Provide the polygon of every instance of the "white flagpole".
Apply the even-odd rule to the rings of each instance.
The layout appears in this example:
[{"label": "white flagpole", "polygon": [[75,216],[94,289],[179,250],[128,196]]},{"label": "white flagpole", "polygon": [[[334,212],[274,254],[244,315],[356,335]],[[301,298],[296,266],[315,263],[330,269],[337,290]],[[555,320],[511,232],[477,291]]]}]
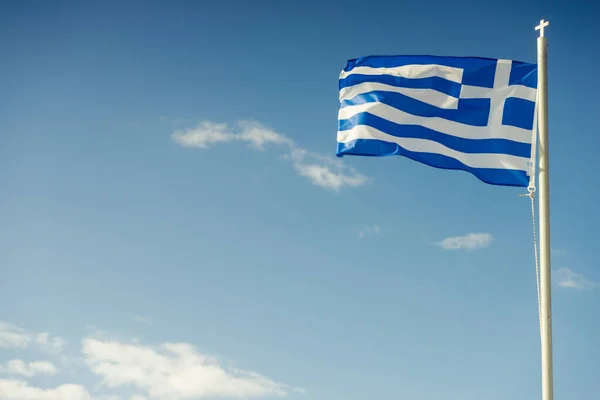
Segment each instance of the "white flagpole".
[{"label": "white flagpole", "polygon": [[544,28],[550,24],[542,19],[536,29],[540,31],[540,35],[537,40],[538,88],[538,100],[539,166],[538,173],[539,197],[540,253],[540,302],[541,346],[542,388],[542,400],[553,400],[553,375],[552,342],[551,293],[551,274],[550,221],[549,194],[549,172],[548,125],[547,80],[547,41],[544,35]]}]

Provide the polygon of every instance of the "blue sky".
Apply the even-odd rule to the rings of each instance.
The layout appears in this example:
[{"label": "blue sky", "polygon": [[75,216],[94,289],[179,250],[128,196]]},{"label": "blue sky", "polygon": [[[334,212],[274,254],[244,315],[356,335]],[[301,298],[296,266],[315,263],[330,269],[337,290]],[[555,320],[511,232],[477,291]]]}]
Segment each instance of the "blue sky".
[{"label": "blue sky", "polygon": [[437,170],[400,157],[335,159],[339,73],[348,59],[373,54],[425,54],[505,58],[536,62],[535,24],[548,18],[552,244],[555,384],[556,398],[585,399],[598,398],[600,277],[596,239],[598,185],[594,173],[599,169],[596,115],[600,85],[591,75],[600,61],[596,25],[600,7],[592,1],[434,2],[422,7],[416,2],[355,1],[155,2],[1,2],[0,29],[0,322],[0,399],[197,399],[286,396],[298,400],[431,399],[487,400],[536,398],[540,392],[539,341],[530,205],[519,189],[485,185],[466,172]]}]

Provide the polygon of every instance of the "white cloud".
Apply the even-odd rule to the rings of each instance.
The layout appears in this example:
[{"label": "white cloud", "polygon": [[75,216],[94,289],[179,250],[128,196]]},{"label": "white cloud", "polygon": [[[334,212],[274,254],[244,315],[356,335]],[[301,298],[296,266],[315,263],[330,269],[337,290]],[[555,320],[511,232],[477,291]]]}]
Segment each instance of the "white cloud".
[{"label": "white cloud", "polygon": [[133,344],[127,344],[116,341],[105,341],[87,338],[82,341],[82,352],[91,371],[100,376],[104,385],[114,388],[124,386],[134,387],[146,393],[150,399],[165,399],[176,400],[221,397],[231,397],[242,398],[265,396],[284,396],[292,389],[254,372],[225,368],[219,365],[214,358],[200,353],[192,345],[184,343],[166,343],[156,348]]},{"label": "white cloud", "polygon": [[57,354],[63,351],[66,344],[66,341],[62,338],[55,336],[53,336],[47,332],[43,332],[36,335],[36,339],[35,340],[37,344],[41,347],[43,351],[53,354]]},{"label": "white cloud", "polygon": [[0,379],[0,400],[92,400],[91,396],[85,387],[75,384],[67,384],[61,385],[53,389],[43,389],[30,386],[27,382],[19,380],[7,379]]},{"label": "white cloud", "polygon": [[200,123],[197,127],[186,131],[175,131],[171,136],[174,141],[185,147],[190,147],[207,148],[212,144],[223,142],[228,142],[235,139],[235,135],[229,131],[227,124],[219,124],[205,121]]},{"label": "white cloud", "polygon": [[354,187],[362,185],[367,182],[367,178],[353,169],[348,167],[338,159],[316,153],[309,152],[300,148],[293,148],[289,154],[284,156],[285,159],[291,160],[294,168],[299,175],[307,178],[315,185],[329,189],[338,190],[344,186],[349,186]]},{"label": "white cloud", "polygon": [[441,247],[447,250],[473,250],[488,247],[492,243],[494,239],[492,235],[488,233],[470,233],[464,236],[449,237],[444,239],[438,243]]},{"label": "white cloud", "polygon": [[264,149],[265,145],[269,144],[293,146],[294,144],[292,140],[258,123],[250,121],[242,121],[238,123],[238,131],[236,132],[226,124],[216,123],[209,121],[202,121],[194,128],[181,131],[175,131],[171,136],[174,141],[185,147],[209,148],[213,144],[235,141],[240,141],[245,142],[256,149]]},{"label": "white cloud", "polygon": [[[238,398],[269,397],[281,397],[293,392],[305,393],[303,389],[294,388],[275,381],[255,372],[222,366],[215,358],[199,352],[193,345],[185,343],[167,343],[157,346],[141,345],[137,339],[134,343],[125,343],[118,340],[107,338],[108,334],[96,334],[85,338],[81,342],[81,352],[79,356],[65,352],[56,356],[61,362],[63,373],[58,375],[58,369],[53,363],[46,361],[27,362],[20,359],[14,359],[0,365],[0,374],[9,375],[10,379],[0,379],[0,400],[194,400],[219,397]],[[12,347],[26,347],[29,343],[39,350],[63,351],[65,341],[46,332],[33,334],[11,324],[3,323],[2,332],[12,334],[4,341]],[[68,381],[59,386],[39,388],[17,377],[32,378],[42,375],[54,375],[71,379],[81,377],[82,373],[100,378],[94,394],[77,382]],[[17,341],[13,334],[21,335]]]},{"label": "white cloud", "polygon": [[146,316],[135,316],[131,319],[133,319],[133,321],[138,323],[147,325],[151,323],[151,318]]},{"label": "white cloud", "polygon": [[28,346],[32,339],[30,335],[23,329],[12,324],[8,323],[0,322],[0,348],[24,348]]},{"label": "white cloud", "polygon": [[58,372],[57,368],[50,362],[46,361],[39,361],[27,363],[19,359],[15,359],[7,362],[5,366],[0,364],[0,373],[12,375],[21,375],[27,377],[32,377],[38,375],[53,375]]},{"label": "white cloud", "polygon": [[581,274],[577,273],[570,269],[565,267],[563,267],[554,271],[554,275],[557,283],[559,286],[564,288],[582,290],[595,288],[600,286],[600,283],[592,281],[587,278]]},{"label": "white cloud", "polygon": [[266,144],[285,145],[289,147],[294,147],[295,145],[293,141],[285,136],[274,131],[256,122],[250,121],[243,121],[238,124],[242,130],[238,135],[239,140],[241,140],[250,143],[252,147],[263,150]]},{"label": "white cloud", "polygon": [[376,224],[374,225],[366,225],[359,230],[357,235],[361,238],[363,238],[369,236],[375,235],[380,233],[380,226]]},{"label": "white cloud", "polygon": [[12,324],[3,322],[0,322],[0,348],[25,348],[34,343],[38,345],[42,350],[48,353],[55,354],[62,352],[66,344],[65,340],[57,336],[53,336],[47,332],[37,333],[29,332],[22,328]]},{"label": "white cloud", "polygon": [[246,121],[239,122],[237,130],[233,130],[226,124],[221,124],[208,121],[202,121],[194,128],[182,131],[176,131],[170,136],[173,140],[184,147],[208,149],[213,144],[237,141],[248,143],[250,147],[260,150],[264,150],[266,146],[271,144],[284,148],[283,158],[292,161],[292,165],[297,174],[306,178],[312,183],[318,186],[330,189],[337,190],[345,186],[355,187],[367,183],[367,178],[353,169],[348,167],[340,160],[322,154],[310,152],[296,145],[293,140],[275,131],[256,122]]}]

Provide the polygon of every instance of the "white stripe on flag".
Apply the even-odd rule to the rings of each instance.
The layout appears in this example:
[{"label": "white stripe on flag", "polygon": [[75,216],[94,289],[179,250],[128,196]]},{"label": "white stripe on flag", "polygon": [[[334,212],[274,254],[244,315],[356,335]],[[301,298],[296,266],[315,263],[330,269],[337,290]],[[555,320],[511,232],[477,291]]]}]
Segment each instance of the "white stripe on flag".
[{"label": "white stripe on flag", "polygon": [[409,151],[415,152],[441,154],[455,159],[470,167],[475,168],[510,169],[527,171],[529,158],[526,158],[503,154],[473,154],[460,152],[449,148],[437,142],[425,139],[405,138],[401,138],[390,135],[371,127],[362,126],[357,126],[350,130],[338,132],[338,142],[345,143],[358,139],[374,139],[397,144]]},{"label": "white stripe on flag", "polygon": [[490,98],[494,96],[505,98],[513,97],[528,100],[534,102],[536,101],[536,89],[527,87],[522,85],[513,85],[498,89],[487,88],[467,85],[461,85],[460,99],[481,98]]},{"label": "white stripe on flag", "polygon": [[463,69],[459,68],[433,64],[412,64],[396,67],[383,67],[379,68],[367,67],[356,67],[349,71],[342,71],[340,75],[340,79],[343,79],[353,74],[372,75],[390,75],[408,78],[412,79],[434,77],[438,77],[455,82],[462,83]]}]

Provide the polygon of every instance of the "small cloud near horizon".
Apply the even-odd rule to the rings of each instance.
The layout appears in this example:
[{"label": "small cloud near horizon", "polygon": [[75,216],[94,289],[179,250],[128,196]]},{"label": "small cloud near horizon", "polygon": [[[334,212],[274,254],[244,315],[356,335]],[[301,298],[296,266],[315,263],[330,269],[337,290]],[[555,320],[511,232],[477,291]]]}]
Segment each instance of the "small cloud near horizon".
[{"label": "small cloud near horizon", "polygon": [[134,322],[141,324],[147,325],[151,323],[152,321],[150,317],[146,316],[141,316],[137,315],[139,316],[133,316],[132,318]]},{"label": "small cloud near horizon", "polygon": [[[69,367],[69,374],[59,374],[59,368],[49,361],[35,361],[31,362],[15,359],[0,364],[0,380],[0,399],[18,399],[37,400],[60,399],[83,400],[126,400],[122,396],[115,394],[115,390],[134,391],[132,395],[125,398],[139,400],[145,399],[196,400],[218,398],[243,399],[289,396],[293,393],[307,393],[304,389],[277,382],[257,372],[231,367],[212,356],[201,352],[191,343],[166,341],[149,345],[140,344],[139,340],[124,342],[118,339],[87,334],[81,338],[79,352],[66,355],[81,360]],[[26,347],[40,341],[47,343],[58,337],[46,332],[36,336],[13,324],[0,322],[0,332],[5,344],[13,350],[30,351]],[[57,376],[52,386],[38,385],[35,379],[38,375]],[[86,382],[72,381],[73,377],[82,374],[97,378],[97,385],[86,378]],[[60,360],[61,356],[54,355]]]},{"label": "small cloud near horizon", "polygon": [[600,287],[600,283],[591,280],[587,278],[582,274],[576,272],[569,268],[561,267],[553,272],[555,280],[559,287],[567,289],[583,290],[588,289],[592,289]]},{"label": "small cloud near horizon", "polygon": [[381,230],[379,225],[375,224],[373,225],[366,225],[359,229],[358,234],[359,238],[363,238],[379,234]]},{"label": "small cloud near horizon", "polygon": [[55,375],[58,371],[57,367],[49,361],[42,361],[26,362],[20,359],[14,359],[9,361],[4,365],[0,364],[0,374],[11,375],[18,375],[31,378],[37,375]]},{"label": "small cloud near horizon", "polygon": [[28,331],[23,328],[10,323],[0,322],[0,348],[9,349],[28,348],[31,344],[36,345],[43,351],[50,354],[58,354],[62,352],[66,345],[66,341],[60,337],[52,335],[47,332],[43,332],[37,333]]},{"label": "small cloud near horizon", "polygon": [[445,250],[461,250],[472,251],[478,249],[489,247],[494,240],[494,237],[489,233],[470,233],[466,235],[450,237],[444,239],[437,244]]}]

